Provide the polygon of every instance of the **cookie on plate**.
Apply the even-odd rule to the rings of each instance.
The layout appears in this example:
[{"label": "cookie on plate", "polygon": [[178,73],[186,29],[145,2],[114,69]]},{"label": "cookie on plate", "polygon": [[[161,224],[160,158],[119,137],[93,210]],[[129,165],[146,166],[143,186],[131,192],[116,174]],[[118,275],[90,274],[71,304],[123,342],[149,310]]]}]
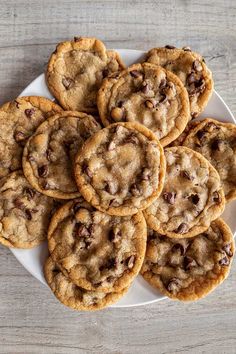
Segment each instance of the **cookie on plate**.
[{"label": "cookie on plate", "polygon": [[0,125],[1,129],[0,138],[0,178],[5,176],[12,172],[21,168],[21,163],[23,148],[27,140],[41,123],[50,116],[62,111],[62,108],[53,102],[43,97],[33,96],[29,96],[27,97],[22,97],[18,98],[14,101],[6,103],[0,107]]},{"label": "cookie on plate", "polygon": [[128,288],[124,288],[119,292],[114,292],[106,293],[96,290],[92,291],[86,290],[73,284],[71,280],[64,275],[54,261],[49,257],[46,262],[44,268],[44,272],[47,283],[58,300],[65,305],[73,309],[83,311],[90,311],[99,310],[104,308],[116,302],[127,292]]},{"label": "cookie on plate", "polygon": [[204,59],[198,54],[194,52],[188,47],[184,47],[182,50],[171,46],[167,46],[163,48],[152,48],[147,54],[146,61],[155,64],[160,65],[166,69],[171,71],[178,76],[186,88],[188,92],[190,103],[190,109],[192,118],[196,118],[205,108],[212,94],[214,86],[211,72],[206,65]]},{"label": "cookie on plate", "polygon": [[148,226],[161,234],[176,238],[192,237],[206,230],[212,221],[219,217],[223,211],[225,206],[225,199],[219,175],[213,166],[200,154],[186,147],[180,146],[165,149],[165,153],[167,168],[164,186],[160,197],[144,211],[144,213]]},{"label": "cookie on plate", "polygon": [[163,146],[168,144],[179,136],[186,126],[190,115],[188,94],[179,78],[169,71],[155,65],[147,63],[135,64],[124,70],[119,74],[111,76],[105,79],[98,93],[97,105],[102,122],[106,126],[112,123],[124,121],[140,123],[152,130]]},{"label": "cookie on plate", "polygon": [[124,217],[110,216],[95,209],[81,198],[76,200],[70,201],[59,209],[53,216],[48,231],[48,244],[49,250],[53,259],[60,268],[64,275],[71,279],[73,283],[88,290],[93,290],[105,292],[118,292],[129,285],[138,273],[143,262],[146,248],[147,229],[145,220],[141,212],[131,216]]},{"label": "cookie on plate", "polygon": [[75,159],[75,178],[80,191],[84,198],[96,208],[111,215],[125,216],[134,214],[150,205],[160,194],[163,187],[165,171],[165,159],[163,149],[153,133],[142,125],[135,123],[128,122],[126,123],[117,123],[109,126],[99,131],[85,142],[80,152]]},{"label": "cookie on plate", "polygon": [[102,82],[103,78],[123,67],[122,61],[117,53],[113,51],[106,51],[105,45],[97,39],[93,38],[83,38],[75,37],[73,41],[69,41],[58,44],[56,49],[49,61],[46,73],[46,79],[48,87],[51,92],[66,110],[76,110],[90,113],[97,111],[96,102],[97,92]]},{"label": "cookie on plate", "polygon": [[20,170],[3,177],[0,181],[0,243],[8,247],[23,248],[31,248],[36,246],[45,240],[47,236],[47,230],[51,216],[51,215],[55,208],[55,200],[41,194],[34,190],[25,178],[22,171]]},{"label": "cookie on plate", "polygon": [[217,219],[211,223],[210,227],[204,232],[192,238],[176,239],[167,237],[149,229],[146,256],[141,272],[145,280],[160,291],[163,294],[171,298],[184,301],[197,300],[205,296],[210,292],[226,278],[229,273],[234,251],[234,243],[233,236],[230,229],[222,219]]},{"label": "cookie on plate", "polygon": [[84,113],[72,111],[64,111],[50,118],[39,126],[36,131],[29,139],[24,149],[23,156],[23,169],[26,177],[32,186],[38,191],[46,195],[57,198],[66,199],[71,199],[80,196],[80,194],[74,180],[73,164],[75,155],[81,147],[85,140],[99,130],[101,127],[93,117]]},{"label": "cookie on plate", "polygon": [[213,119],[207,118],[200,122],[195,128],[191,129],[184,140],[183,145],[188,147],[200,153],[215,167],[219,174],[221,179],[226,199],[228,201],[232,200],[236,198],[236,125],[231,123],[224,123]]}]

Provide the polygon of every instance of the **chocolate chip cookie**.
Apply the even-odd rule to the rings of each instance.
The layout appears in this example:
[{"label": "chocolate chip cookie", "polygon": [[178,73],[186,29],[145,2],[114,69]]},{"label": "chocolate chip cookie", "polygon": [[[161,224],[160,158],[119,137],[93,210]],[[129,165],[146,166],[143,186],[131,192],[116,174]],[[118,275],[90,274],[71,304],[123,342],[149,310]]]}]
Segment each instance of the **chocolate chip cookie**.
[{"label": "chocolate chip cookie", "polygon": [[156,136],[161,142],[164,147],[179,136],[186,126],[190,116],[188,94],[182,83],[177,76],[161,67],[148,63],[135,64],[118,74],[112,75],[103,81],[103,83],[98,93],[97,105],[102,122],[106,126],[112,123],[124,121],[131,122],[137,122],[142,124],[153,131]]},{"label": "chocolate chip cookie", "polygon": [[210,227],[204,232],[192,238],[174,239],[159,234],[149,229],[146,256],[141,272],[146,281],[156,288],[163,294],[171,298],[184,301],[197,300],[205,296],[210,292],[226,278],[229,272],[234,252],[234,243],[233,236],[229,228],[222,219],[217,219],[211,223]]},{"label": "chocolate chip cookie", "polygon": [[64,275],[71,279],[73,283],[88,290],[93,290],[105,292],[115,292],[120,291],[129,285],[140,270],[145,255],[147,231],[145,220],[141,212],[131,216],[124,217],[110,216],[95,209],[81,198],[81,199],[70,201],[58,210],[53,216],[48,231],[48,244],[49,250],[53,259],[60,268]]},{"label": "chocolate chip cookie", "polygon": [[226,199],[228,201],[232,200],[236,198],[236,125],[234,124],[220,122],[216,120],[208,118],[200,122],[195,128],[191,129],[184,140],[183,145],[193,149],[194,150],[199,152],[215,167],[219,174],[221,179]]},{"label": "chocolate chip cookie", "polygon": [[12,172],[21,168],[21,163],[23,148],[27,140],[39,125],[50,116],[59,112],[63,109],[53,102],[43,97],[30,96],[28,97],[24,97],[18,98],[14,101],[6,103],[0,107],[0,178],[5,176]]},{"label": "chocolate chip cookie", "polygon": [[163,150],[159,142],[153,133],[142,125],[135,123],[128,122],[126,123],[117,123],[109,126],[101,130],[86,141],[75,160],[75,178],[80,191],[84,198],[96,208],[111,215],[125,216],[134,214],[150,205],[158,196],[163,188],[165,169],[165,160]]},{"label": "chocolate chip cookie", "polygon": [[161,196],[157,199],[144,212],[148,226],[161,234],[176,238],[192,237],[206,230],[212,221],[219,217],[224,210],[225,202],[224,194],[219,175],[213,166],[200,154],[186,147],[179,146],[165,149],[165,153],[167,168],[164,187]]},{"label": "chocolate chip cookie", "polygon": [[211,71],[207,67],[203,58],[198,54],[194,52],[188,47],[184,47],[182,50],[171,46],[167,46],[164,48],[152,48],[147,54],[146,61],[155,64],[160,65],[166,69],[171,71],[178,76],[186,88],[188,92],[190,103],[190,109],[192,118],[196,118],[205,108],[210,98],[213,91],[213,81]]},{"label": "chocolate chip cookie", "polygon": [[127,292],[128,288],[124,288],[119,292],[114,292],[106,293],[96,290],[92,291],[86,290],[73,284],[71,280],[64,275],[54,261],[49,257],[46,262],[44,268],[44,272],[46,280],[49,286],[54,294],[60,302],[69,307],[76,310],[85,311],[90,311],[99,310],[104,308],[116,302]]},{"label": "chocolate chip cookie", "polygon": [[58,44],[56,49],[49,61],[46,74],[46,79],[48,87],[51,92],[66,110],[76,110],[90,113],[97,111],[96,102],[97,92],[104,77],[123,67],[123,64],[118,54],[113,51],[107,53],[105,45],[100,41],[94,38],[81,38],[75,37],[74,41],[65,42]]},{"label": "chocolate chip cookie", "polygon": [[8,247],[25,248],[32,248],[44,241],[47,235],[47,230],[51,216],[51,214],[55,208],[55,200],[47,197],[34,190],[25,178],[21,170],[20,170],[3,177],[0,181],[0,243]]},{"label": "chocolate chip cookie", "polygon": [[51,117],[39,126],[36,131],[29,139],[24,149],[23,158],[23,167],[25,176],[33,187],[40,192],[49,196],[64,199],[71,199],[79,196],[80,194],[74,180],[73,165],[75,155],[81,147],[85,140],[98,131],[101,127],[93,117],[84,113],[71,111],[65,111]]}]

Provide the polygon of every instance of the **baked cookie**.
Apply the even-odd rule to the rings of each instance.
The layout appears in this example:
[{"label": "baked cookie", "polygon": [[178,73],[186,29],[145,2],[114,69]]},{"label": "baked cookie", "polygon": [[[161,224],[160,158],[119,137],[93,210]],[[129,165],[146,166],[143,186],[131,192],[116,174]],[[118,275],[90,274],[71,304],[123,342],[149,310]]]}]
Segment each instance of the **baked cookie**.
[{"label": "baked cookie", "polygon": [[0,178],[1,178],[7,175],[11,172],[21,168],[21,163],[23,148],[27,140],[41,123],[50,116],[62,111],[62,108],[53,102],[43,97],[30,96],[28,97],[24,97],[18,98],[14,101],[6,103],[0,107],[0,125],[1,129],[0,134]]},{"label": "baked cookie", "polygon": [[184,140],[183,145],[188,147],[200,153],[215,167],[219,174],[221,179],[226,199],[228,201],[232,200],[236,198],[236,125],[231,123],[224,123],[213,119],[207,118],[200,122],[196,127],[191,129]]},{"label": "baked cookie", "polygon": [[23,156],[23,168],[25,176],[33,187],[38,191],[46,195],[57,198],[66,199],[71,199],[80,196],[80,194],[74,180],[73,171],[73,164],[75,155],[81,147],[85,140],[99,130],[101,127],[93,117],[81,112],[66,111],[58,114],[50,118],[39,126],[34,134],[29,139],[24,149]]},{"label": "baked cookie", "polygon": [[65,305],[73,309],[83,311],[90,311],[99,310],[104,308],[116,302],[127,292],[128,288],[124,288],[119,292],[115,292],[105,293],[96,290],[92,291],[86,290],[73,284],[70,279],[63,275],[59,268],[50,256],[46,262],[44,268],[44,272],[47,283],[58,300]]},{"label": "baked cookie", "polygon": [[128,122],[126,123],[117,123],[109,126],[101,130],[86,141],[75,160],[75,178],[80,191],[84,198],[96,208],[111,215],[125,216],[134,214],[150,205],[158,196],[163,188],[165,171],[165,159],[163,149],[153,133],[142,125],[135,123]]},{"label": "baked cookie", "polygon": [[123,64],[118,54],[113,51],[107,52],[104,44],[100,41],[94,38],[83,38],[75,37],[73,41],[69,41],[58,44],[56,49],[49,61],[46,74],[46,79],[48,87],[51,92],[66,110],[76,110],[90,113],[97,111],[96,102],[97,92],[102,82],[103,78],[123,67]]},{"label": "baked cookie", "polygon": [[208,69],[202,56],[194,52],[188,47],[184,47],[182,50],[171,46],[167,46],[163,48],[152,48],[147,54],[146,61],[155,64],[160,65],[166,69],[171,71],[178,76],[186,88],[188,92],[190,103],[190,109],[192,118],[196,118],[205,108],[212,94],[214,86],[211,71]]},{"label": "baked cookie", "polygon": [[141,123],[154,132],[156,136],[161,142],[164,147],[179,136],[186,126],[190,116],[188,95],[186,90],[180,80],[173,73],[155,65],[148,63],[142,64],[135,64],[124,70],[120,74],[112,75],[104,80],[102,85],[98,92],[97,103],[100,116],[102,121],[105,126],[115,122],[125,121]]},{"label": "baked cookie", "polygon": [[200,122],[201,121],[190,121],[187,125],[184,131],[179,135],[177,139],[175,139],[172,143],[168,145],[168,147],[181,146],[183,143],[185,139],[191,130],[192,129],[196,127]]},{"label": "baked cookie", "polygon": [[34,190],[25,178],[22,171],[20,170],[3,177],[0,181],[0,243],[8,247],[25,248],[31,248],[36,246],[45,240],[47,236],[47,230],[51,216],[52,211],[55,209],[55,202],[54,200],[43,195]]},{"label": "baked cookie", "polygon": [[147,229],[145,220],[141,212],[131,216],[124,217],[110,216],[95,209],[81,198],[81,199],[70,201],[58,210],[53,216],[48,231],[48,244],[49,250],[53,259],[61,269],[65,276],[71,279],[73,283],[88,290],[95,290],[105,292],[117,292],[128,286],[132,281],[139,271],[143,262],[146,248]]},{"label": "baked cookie", "polygon": [[210,292],[226,278],[229,273],[234,251],[234,241],[231,231],[225,222],[221,219],[217,219],[211,223],[210,227],[204,232],[192,238],[176,239],[160,235],[156,231],[149,230],[146,255],[144,263],[141,272],[145,280],[160,291],[163,294],[171,298],[184,301],[197,300],[205,296]]},{"label": "baked cookie", "polygon": [[165,149],[165,154],[167,167],[164,187],[161,196],[150,206],[144,211],[145,216],[148,226],[161,234],[176,238],[192,237],[206,230],[209,226],[211,222],[221,215],[225,206],[225,199],[219,175],[213,166],[200,154],[186,147],[179,146]]}]

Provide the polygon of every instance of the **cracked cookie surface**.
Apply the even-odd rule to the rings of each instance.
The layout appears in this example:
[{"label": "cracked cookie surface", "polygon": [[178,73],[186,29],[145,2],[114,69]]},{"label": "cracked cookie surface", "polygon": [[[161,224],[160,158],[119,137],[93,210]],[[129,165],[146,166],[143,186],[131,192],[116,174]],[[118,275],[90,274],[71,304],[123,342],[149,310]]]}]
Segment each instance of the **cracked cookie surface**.
[{"label": "cracked cookie surface", "polygon": [[20,97],[13,101],[6,103],[0,107],[0,127],[1,125],[0,134],[0,178],[5,176],[12,172],[21,168],[23,148],[27,140],[41,123],[51,116],[61,111],[63,109],[53,102],[43,97],[35,96],[28,96],[26,97]]},{"label": "cracked cookie surface", "polygon": [[184,140],[183,145],[188,147],[200,153],[213,165],[220,175],[226,199],[228,201],[232,200],[236,198],[236,128],[235,124],[229,123],[224,123],[213,119],[207,118],[200,122],[196,127],[191,129]]},{"label": "cracked cookie surface", "polygon": [[65,199],[71,199],[79,196],[80,194],[74,180],[73,171],[73,166],[74,158],[84,141],[96,132],[101,128],[94,118],[84,113],[71,111],[66,111],[58,114],[52,117],[40,125],[28,141],[24,149],[23,158],[23,167],[25,176],[34,188],[44,194],[53,197]]},{"label": "cracked cookie surface", "polygon": [[179,146],[165,149],[165,154],[167,167],[165,181],[162,193],[144,212],[147,223],[149,227],[164,235],[177,238],[192,237],[206,230],[212,221],[219,217],[224,210],[225,202],[224,194],[219,175],[213,166],[200,154],[186,147]]},{"label": "cracked cookie surface", "polygon": [[25,178],[21,170],[12,173],[4,177],[0,181],[0,243],[8,247],[25,248],[31,248],[36,246],[45,240],[47,236],[47,229],[50,221],[51,215],[56,206],[57,202],[53,199],[43,195],[34,190]]},{"label": "cracked cookie surface", "polygon": [[60,268],[63,273],[77,285],[89,290],[93,290],[107,292],[119,291],[129,285],[140,270],[145,255],[147,231],[145,220],[141,212],[132,216],[124,217],[110,216],[95,209],[81,198],[68,202],[53,215],[48,232],[48,245],[51,256]]},{"label": "cracked cookie surface", "polygon": [[164,147],[176,138],[184,129],[189,119],[190,112],[189,109],[189,101],[187,92],[182,83],[173,73],[155,65],[148,63],[142,64],[135,64],[124,70],[120,74],[112,75],[104,80],[100,89],[99,88],[97,103],[100,116],[103,123],[106,126],[112,123],[124,121],[131,122],[137,122],[142,124],[153,131]]},{"label": "cracked cookie surface", "polygon": [[124,65],[118,54],[114,51],[107,51],[103,43],[95,38],[79,38],[75,37],[74,41],[63,42],[57,45],[56,51],[52,54],[47,67],[46,78],[47,84],[49,89],[54,96],[66,110],[76,110],[90,113],[97,111],[96,102],[97,92],[102,82],[103,78],[112,73],[123,68]]},{"label": "cracked cookie surface", "polygon": [[160,65],[166,69],[171,71],[178,76],[186,88],[188,92],[190,103],[190,109],[192,118],[196,118],[205,108],[210,98],[213,91],[213,81],[211,71],[207,67],[203,58],[198,54],[194,52],[188,47],[181,49],[169,46],[162,48],[152,48],[147,54],[146,61],[155,64]]},{"label": "cracked cookie surface", "polygon": [[205,296],[210,292],[226,278],[229,272],[234,252],[234,243],[233,236],[229,228],[222,219],[217,219],[211,223],[210,227],[204,232],[192,238],[177,239],[171,238],[161,235],[150,229],[148,233],[147,249],[144,263],[142,267],[141,273],[146,281],[156,288],[163,294],[171,298],[185,301],[196,300]]},{"label": "cracked cookie surface", "polygon": [[106,293],[96,290],[92,291],[86,290],[82,288],[77,286],[61,272],[59,268],[50,256],[46,262],[44,268],[44,272],[46,280],[49,286],[56,297],[60,302],[69,307],[76,310],[89,311],[99,310],[108,306],[116,302],[127,292],[127,288],[122,289],[120,292],[114,292]]},{"label": "cracked cookie surface", "polygon": [[84,198],[96,208],[111,215],[129,215],[134,214],[140,210],[144,209],[154,201],[160,193],[163,187],[165,171],[165,159],[163,149],[153,133],[142,125],[128,122],[130,123],[119,123],[111,125],[101,130],[86,141],[75,160],[75,178],[80,191]]}]

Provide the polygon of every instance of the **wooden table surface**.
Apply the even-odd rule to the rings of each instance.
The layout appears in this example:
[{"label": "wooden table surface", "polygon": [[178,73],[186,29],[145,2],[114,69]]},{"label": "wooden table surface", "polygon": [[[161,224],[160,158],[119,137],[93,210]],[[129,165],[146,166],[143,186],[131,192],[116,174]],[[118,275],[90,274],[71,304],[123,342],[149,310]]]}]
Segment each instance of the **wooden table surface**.
[{"label": "wooden table surface", "polygon": [[[105,41],[108,48],[148,49],[154,46],[169,44],[180,46],[188,45],[205,56],[210,67],[213,71],[216,89],[225,100],[233,112],[236,113],[236,4],[234,0],[224,0],[204,1],[200,0],[120,1],[104,1],[50,0],[44,1],[0,0],[0,103],[13,99],[37,76],[44,71],[45,65],[57,42],[69,39],[75,35],[95,36]],[[32,277],[18,262],[8,249],[0,246],[0,354],[79,353],[137,354],[146,353],[236,353],[236,261],[227,281],[208,297],[198,302],[185,304],[167,300],[147,306],[118,309],[108,309],[94,313],[77,313],[61,305],[52,295],[49,290]]]}]

